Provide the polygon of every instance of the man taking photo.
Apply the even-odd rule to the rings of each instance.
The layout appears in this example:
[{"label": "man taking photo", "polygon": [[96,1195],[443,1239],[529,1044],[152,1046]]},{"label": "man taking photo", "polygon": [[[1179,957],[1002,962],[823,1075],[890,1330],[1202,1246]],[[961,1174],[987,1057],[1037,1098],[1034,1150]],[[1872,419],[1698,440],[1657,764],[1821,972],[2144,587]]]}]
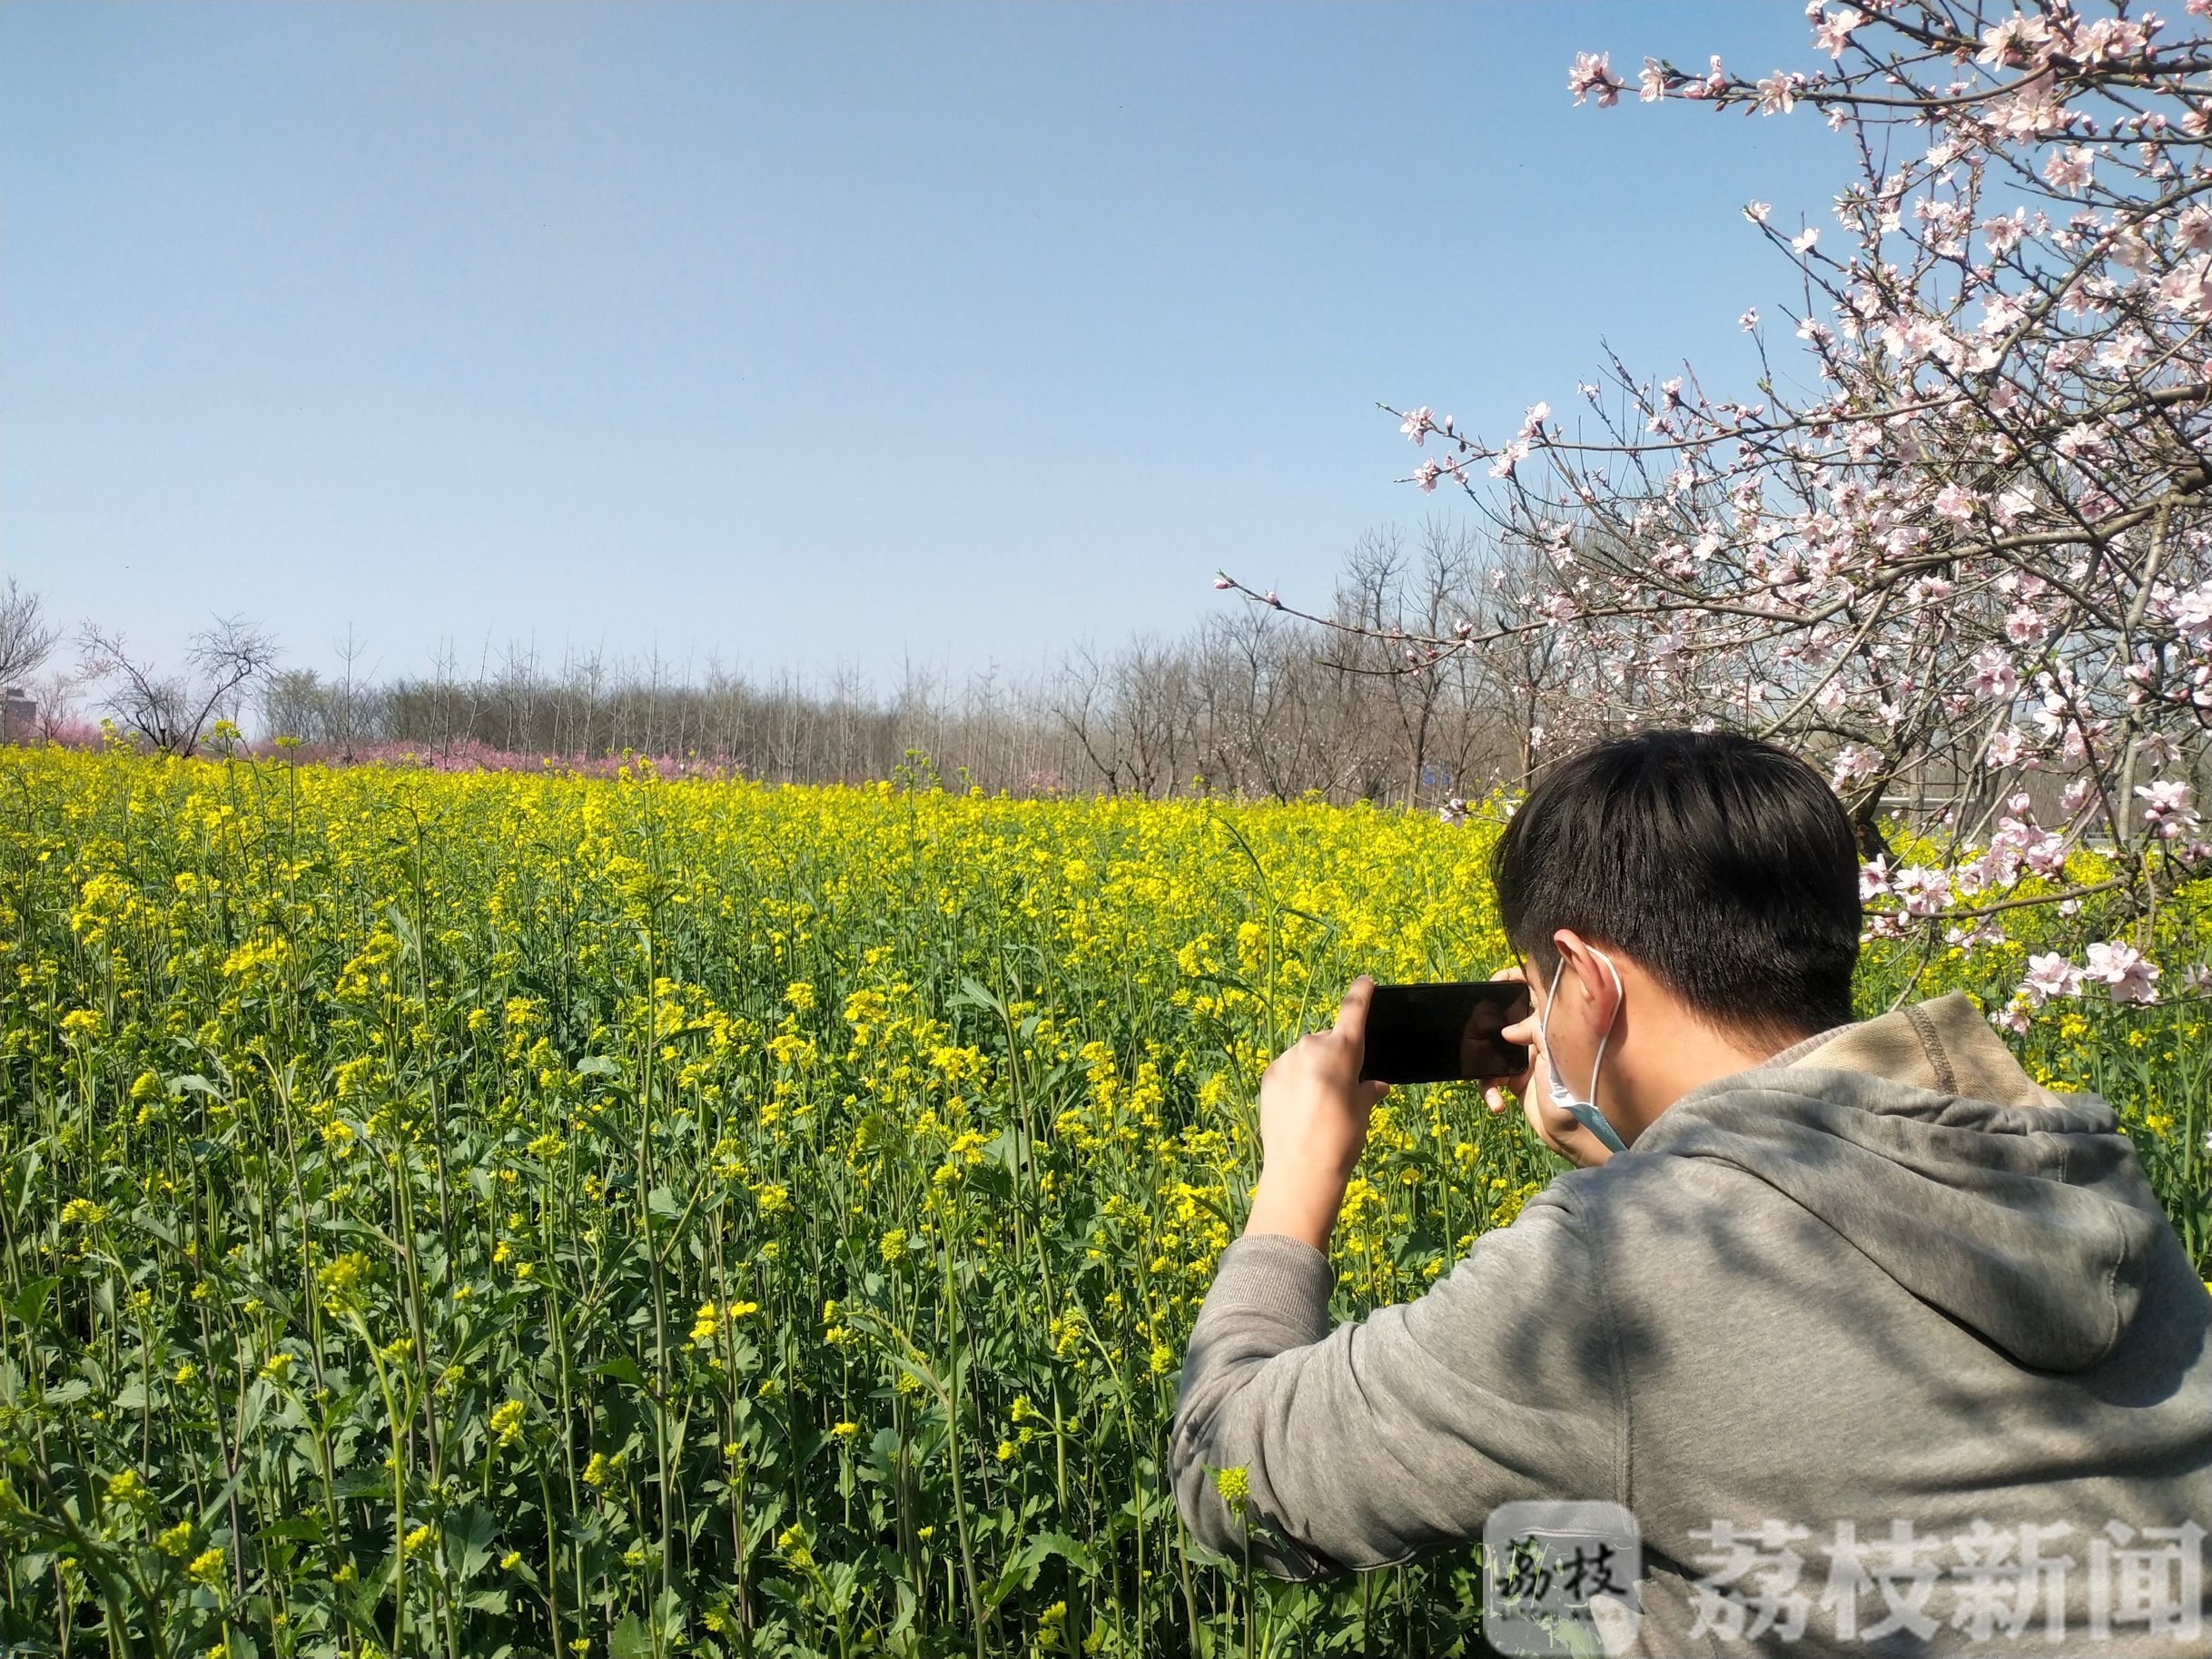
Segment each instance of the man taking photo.
[{"label": "man taking photo", "polygon": [[[1171,1447],[1180,1509],[1201,1543],[1291,1578],[1382,1566],[1478,1538],[1500,1506],[1564,1501],[1617,1506],[1641,1536],[1634,1622],[1599,1622],[1610,1648],[1645,1654],[2212,1653],[2204,1530],[2212,1525],[2212,1305],[2106,1102],[2036,1085],[1967,999],[1952,994],[1853,1023],[1850,992],[1861,930],[1856,845],[1843,808],[1815,771],[1779,748],[1732,736],[1657,731],[1605,743],[1555,766],[1513,815],[1494,853],[1498,909],[1530,988],[1530,1073],[1506,1081],[1539,1136],[1575,1164],[1416,1300],[1331,1328],[1327,1244],[1382,1085],[1359,1080],[1369,981],[1353,983],[1333,1030],[1306,1037],[1272,1062],[1260,1087],[1262,1166],[1245,1232],[1226,1249],[1189,1342]],[[1233,1508],[1213,1476],[1244,1471]]]}]

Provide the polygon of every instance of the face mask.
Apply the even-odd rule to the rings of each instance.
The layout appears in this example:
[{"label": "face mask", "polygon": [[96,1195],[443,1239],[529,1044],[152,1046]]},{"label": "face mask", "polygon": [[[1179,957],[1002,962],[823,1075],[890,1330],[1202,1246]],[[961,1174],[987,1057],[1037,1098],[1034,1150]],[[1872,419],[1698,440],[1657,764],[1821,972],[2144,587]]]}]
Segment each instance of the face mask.
[{"label": "face mask", "polygon": [[1563,956],[1549,987],[1540,1033],[1545,1053],[1548,1076],[1547,1093],[1552,1105],[1569,1113],[1613,1152],[1624,1152],[1628,1148],[1594,1103],[1596,1083],[1603,1055],[1624,994],[1618,971],[1605,953],[1593,951],[1605,964],[1613,979],[1616,993],[1615,1008],[1599,1042],[1591,1073],[1589,1099],[1578,1098],[1570,1091],[1560,1074],[1548,1041],[1548,1021],[1565,962]]}]

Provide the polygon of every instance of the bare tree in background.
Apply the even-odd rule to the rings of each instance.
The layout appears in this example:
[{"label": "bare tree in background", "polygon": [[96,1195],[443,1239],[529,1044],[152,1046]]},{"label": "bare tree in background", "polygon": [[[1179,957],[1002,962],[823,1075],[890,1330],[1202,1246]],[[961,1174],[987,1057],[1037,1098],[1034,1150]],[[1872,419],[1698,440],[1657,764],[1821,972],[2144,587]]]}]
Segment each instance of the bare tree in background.
[{"label": "bare tree in background", "polygon": [[122,635],[87,624],[79,636],[85,677],[108,687],[100,706],[118,726],[164,754],[188,756],[194,753],[217,718],[237,719],[248,689],[273,670],[279,649],[268,632],[238,617],[220,618],[191,637],[183,667],[170,670],[131,653]]},{"label": "bare tree in background", "polygon": [[59,638],[59,629],[45,619],[42,597],[22,589],[12,577],[0,592],[0,688],[21,686],[48,660]]},{"label": "bare tree in background", "polygon": [[1056,683],[1046,701],[1050,711],[1081,750],[1087,772],[1094,772],[1106,794],[1120,793],[1122,769],[1110,728],[1111,694],[1107,682],[1111,670],[1093,645],[1086,642],[1071,649],[1062,659]]},{"label": "bare tree in background", "polygon": [[370,682],[361,667],[367,647],[351,625],[345,636],[331,645],[339,664],[336,675],[327,679],[311,667],[274,672],[261,676],[258,700],[265,733],[326,747],[341,765],[356,762],[382,718],[384,692]]},{"label": "bare tree in background", "polygon": [[1493,729],[1500,741],[1512,745],[1509,759],[1497,766],[1500,780],[1524,787],[1535,773],[1553,704],[1566,695],[1580,643],[1554,629],[1499,628],[1498,619],[1521,615],[1535,606],[1548,578],[1540,555],[1522,545],[1490,542],[1485,550],[1484,607],[1469,615],[1478,641],[1473,647],[1473,661],[1482,686],[1476,696],[1496,713]]},{"label": "bare tree in background", "polygon": [[1423,527],[1417,546],[1411,548],[1397,527],[1368,532],[1354,548],[1336,596],[1338,620],[1349,626],[1335,659],[1344,671],[1367,681],[1365,701],[1389,722],[1389,753],[1370,757],[1397,770],[1395,778],[1369,777],[1363,794],[1397,794],[1409,805],[1419,803],[1425,790],[1441,794],[1465,793],[1459,767],[1440,765],[1437,750],[1458,748],[1446,735],[1471,682],[1460,661],[1417,651],[1407,639],[1443,637],[1462,624],[1472,633],[1482,545],[1472,533],[1434,518]]}]

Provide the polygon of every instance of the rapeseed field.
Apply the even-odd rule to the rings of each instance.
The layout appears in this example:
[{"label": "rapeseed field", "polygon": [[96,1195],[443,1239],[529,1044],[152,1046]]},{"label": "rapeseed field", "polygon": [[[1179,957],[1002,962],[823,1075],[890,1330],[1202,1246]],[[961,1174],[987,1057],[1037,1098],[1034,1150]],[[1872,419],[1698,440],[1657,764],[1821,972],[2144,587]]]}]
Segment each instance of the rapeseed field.
[{"label": "rapeseed field", "polygon": [[[868,788],[775,788],[733,783],[322,769],[271,758],[164,759],[15,750],[0,757],[0,1634],[8,1652],[138,1655],[1105,1654],[1480,1650],[1471,1554],[1317,1586],[1259,1584],[1183,1539],[1163,1475],[1180,1345],[1256,1172],[1255,1085],[1271,1054],[1330,1015],[1346,980],[1483,977],[1508,961],[1485,879],[1502,802],[1454,825],[1391,810],[1114,799],[1007,800],[945,788],[920,764]],[[1519,1123],[1451,1087],[1396,1091],[1381,1108],[1335,1240],[1343,1316],[1416,1295],[1483,1230],[1506,1223],[1558,1167]],[[2201,1002],[2051,1003],[2015,1042],[2040,1077],[2114,1099],[2199,1263],[2207,1256],[2207,1076]],[[2000,1006],[2034,940],[1959,948],[1913,938],[1869,953],[1864,1003],[1960,987]],[[2178,904],[2156,923],[2172,965],[2202,959],[2202,913]]]}]

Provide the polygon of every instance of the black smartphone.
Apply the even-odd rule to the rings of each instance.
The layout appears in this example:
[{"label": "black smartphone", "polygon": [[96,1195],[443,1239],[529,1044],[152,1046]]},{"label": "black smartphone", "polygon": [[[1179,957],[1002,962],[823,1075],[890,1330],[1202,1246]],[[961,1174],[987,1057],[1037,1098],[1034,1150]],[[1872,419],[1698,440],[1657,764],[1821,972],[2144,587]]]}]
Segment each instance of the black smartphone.
[{"label": "black smartphone", "polygon": [[1528,1066],[1526,1045],[1505,1042],[1498,1034],[1506,1027],[1528,1017],[1531,1006],[1526,985],[1513,980],[1462,983],[1378,984],[1374,987],[1368,1012],[1361,1078],[1394,1085],[1517,1076]]}]

